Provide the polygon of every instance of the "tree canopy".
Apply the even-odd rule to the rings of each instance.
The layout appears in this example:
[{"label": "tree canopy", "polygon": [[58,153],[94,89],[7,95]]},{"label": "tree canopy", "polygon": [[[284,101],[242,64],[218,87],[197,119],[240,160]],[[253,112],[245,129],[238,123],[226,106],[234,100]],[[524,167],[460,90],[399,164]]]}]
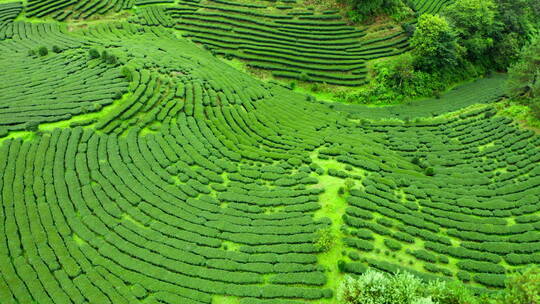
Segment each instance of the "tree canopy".
[{"label": "tree canopy", "polygon": [[465,48],[468,58],[475,61],[482,59],[489,48],[493,47],[494,43],[493,35],[500,27],[496,19],[497,9],[497,5],[491,0],[457,0],[445,10],[444,14],[452,25],[456,33],[461,45]]},{"label": "tree canopy", "polygon": [[415,49],[415,53],[417,60],[423,69],[430,70],[434,70],[457,65],[459,56],[459,47],[457,43],[456,36],[448,21],[444,18],[438,15],[424,14],[419,18],[416,30],[411,40],[411,46]]}]

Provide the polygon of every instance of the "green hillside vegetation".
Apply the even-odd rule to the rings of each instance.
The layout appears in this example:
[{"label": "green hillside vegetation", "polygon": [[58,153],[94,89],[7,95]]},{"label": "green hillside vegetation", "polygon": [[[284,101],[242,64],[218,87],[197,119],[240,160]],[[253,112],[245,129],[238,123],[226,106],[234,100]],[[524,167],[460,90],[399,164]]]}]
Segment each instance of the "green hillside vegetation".
[{"label": "green hillside vegetation", "polygon": [[[537,304],[540,292],[538,268],[540,261],[540,138],[530,122],[524,129],[522,119],[532,119],[539,112],[538,39],[520,40],[533,32],[534,8],[523,3],[524,33],[508,32],[499,10],[506,1],[470,8],[489,21],[468,22],[464,0],[392,2],[392,11],[355,6],[365,14],[365,25],[349,24],[341,9],[319,10],[300,0],[48,0],[0,1],[0,266],[0,303],[115,303],[298,304],[305,303],[436,304]],[[386,13],[416,28],[413,34],[404,27],[383,35],[367,20]],[[515,35],[516,58],[504,63],[493,35]],[[388,88],[408,71],[410,85]],[[482,25],[501,26],[499,31],[474,32]],[[355,98],[375,96],[368,106]],[[303,86],[321,86],[311,95]],[[335,103],[339,96],[354,104]],[[525,108],[518,120],[515,111]]]}]

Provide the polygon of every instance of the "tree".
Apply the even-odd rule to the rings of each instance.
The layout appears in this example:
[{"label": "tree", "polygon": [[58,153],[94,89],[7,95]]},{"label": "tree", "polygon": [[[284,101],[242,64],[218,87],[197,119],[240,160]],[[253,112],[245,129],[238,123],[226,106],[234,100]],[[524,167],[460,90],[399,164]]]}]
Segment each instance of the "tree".
[{"label": "tree", "polygon": [[365,21],[365,20],[380,14],[392,14],[404,11],[408,9],[406,5],[400,0],[349,0],[353,10],[349,11],[349,17],[354,21]]},{"label": "tree", "polygon": [[519,56],[519,60],[510,68],[508,74],[509,74],[508,85],[510,95],[520,100],[530,107],[534,116],[540,119],[540,36],[534,37],[531,43],[525,47],[523,49]]},{"label": "tree", "polygon": [[523,49],[519,56],[520,60],[509,69],[509,78],[508,82],[510,93],[514,96],[522,95],[524,98],[536,99],[540,98],[540,36],[536,36],[530,44]]},{"label": "tree", "polygon": [[441,68],[451,67],[457,65],[459,56],[459,46],[456,41],[456,36],[447,20],[441,16],[428,14],[423,14],[418,20],[417,28],[411,40],[411,45],[415,50],[417,56],[414,60],[421,70],[434,71]]},{"label": "tree", "polygon": [[52,47],[52,51],[55,53],[59,53],[61,52],[61,48],[59,46],[55,45]]},{"label": "tree", "polygon": [[507,69],[510,65],[516,62],[518,58],[519,50],[528,42],[532,36],[540,27],[540,1],[520,0],[495,0],[498,8],[497,17],[499,28],[494,34],[494,47],[489,56],[493,59],[497,69],[503,70]]},{"label": "tree", "polygon": [[511,304],[540,303],[540,269],[536,268],[532,268],[527,270],[523,273],[519,275],[513,277],[507,281],[506,288],[504,295],[504,299],[502,302],[505,304]]},{"label": "tree", "polygon": [[448,19],[455,30],[458,37],[459,42],[466,50],[468,58],[474,61],[483,59],[487,50],[494,46],[494,41],[493,37],[495,32],[500,29],[500,25],[496,21],[495,17],[497,13],[497,5],[491,0],[457,0],[446,8],[443,15]]}]

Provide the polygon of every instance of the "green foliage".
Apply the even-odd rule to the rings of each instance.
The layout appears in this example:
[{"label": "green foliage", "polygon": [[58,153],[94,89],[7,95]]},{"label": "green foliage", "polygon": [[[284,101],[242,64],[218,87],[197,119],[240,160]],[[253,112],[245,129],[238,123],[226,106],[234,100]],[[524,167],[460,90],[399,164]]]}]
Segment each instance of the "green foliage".
[{"label": "green foliage", "polygon": [[111,55],[108,55],[106,59],[106,63],[111,64],[113,65],[117,63],[117,57],[115,55],[109,54]]},{"label": "green foliage", "polygon": [[55,45],[53,45],[52,50],[54,53],[60,53],[62,50],[59,46]]},{"label": "green foliage", "polygon": [[506,289],[500,302],[502,304],[511,304],[540,303],[540,268],[530,268],[523,273],[513,277],[508,280]]},{"label": "green foliage", "polygon": [[354,22],[360,22],[365,21],[380,14],[385,14],[394,16],[396,20],[401,20],[410,15],[410,11],[406,5],[400,0],[348,0],[353,9],[349,11],[349,18]]},{"label": "green foliage", "polygon": [[396,251],[401,249],[402,247],[400,243],[394,240],[390,239],[384,239],[384,242],[385,246],[392,250],[392,251]]},{"label": "green foliage", "polygon": [[89,55],[90,59],[96,59],[100,57],[99,51],[97,49],[93,48],[92,47],[89,51]]},{"label": "green foliage", "polygon": [[347,178],[344,183],[344,187],[345,191],[349,192],[354,186],[355,188],[355,181],[353,179],[349,178]]},{"label": "green foliage", "polygon": [[398,273],[394,275],[388,275],[371,270],[369,270],[357,278],[345,277],[344,281],[340,286],[338,290],[338,300],[344,304],[361,304],[365,303],[376,304],[407,304],[418,303],[421,299],[425,298],[422,294],[421,288],[422,284],[421,280],[408,273]]},{"label": "green foliage", "polygon": [[326,252],[330,250],[334,244],[335,237],[336,237],[330,227],[322,229],[321,229],[317,231],[316,236],[315,247],[321,252]]},{"label": "green foliage", "polygon": [[305,72],[302,72],[300,75],[299,79],[302,81],[306,82],[310,80],[310,79],[309,75]]},{"label": "green foliage", "polygon": [[124,66],[121,70],[122,75],[129,81],[132,81],[133,79],[133,74],[131,68],[127,66]]},{"label": "green foliage", "polygon": [[486,53],[494,44],[493,34],[498,30],[498,24],[495,18],[497,11],[496,4],[491,0],[457,0],[445,9],[444,14],[453,26],[456,32],[460,45],[466,48],[467,56],[470,60],[477,61],[482,59]]},{"label": "green foliage", "polygon": [[[449,304],[532,304],[540,302],[540,270],[536,268],[530,268],[523,273],[515,276],[508,280],[506,288],[503,292],[475,294],[468,286],[456,281],[445,282],[437,281],[424,282],[417,277],[407,273],[397,273],[393,275],[387,275],[369,269],[357,278],[347,277],[338,289],[338,298],[341,304],[405,304],[426,303]],[[461,272],[457,275],[463,280],[468,281],[471,277],[465,272]]]},{"label": "green foliage", "polygon": [[[416,121],[410,112],[397,113],[410,118],[408,125],[397,121],[370,121],[361,126],[347,115],[282,88],[242,75],[165,28],[139,26],[134,22],[91,26],[80,33],[58,32],[67,38],[57,42],[54,35],[47,35],[47,45],[59,44],[66,50],[45,60],[17,54],[26,48],[13,38],[0,43],[9,54],[0,62],[13,71],[4,80],[21,79],[16,72],[32,71],[33,76],[3,88],[3,105],[0,134],[11,136],[0,147],[0,174],[8,251],[4,285],[12,291],[4,297],[20,303],[46,293],[53,302],[105,302],[123,297],[116,292],[128,291],[138,298],[174,303],[211,303],[216,292],[249,303],[318,302],[333,295],[330,289],[320,288],[333,273],[336,259],[340,271],[362,276],[369,266],[393,273],[414,259],[401,250],[401,245],[424,250],[430,265],[418,260],[414,268],[425,278],[453,275],[459,266],[470,271],[475,282],[497,287],[505,280],[506,262],[521,265],[535,263],[535,247],[537,221],[527,216],[508,225],[506,220],[537,213],[535,147],[538,139],[509,125],[506,120],[482,110],[467,110],[459,115]],[[424,283],[406,274],[380,279],[365,279],[360,291],[377,303],[442,303],[443,295],[425,293]],[[409,95],[441,77],[418,69],[412,56],[405,55],[384,74],[383,90],[402,90]],[[88,63],[87,49],[91,44],[119,55],[129,68],[104,65],[116,56],[104,52]],[[420,166],[441,168],[437,178],[426,179],[409,160],[417,154]],[[68,236],[68,256],[62,254],[63,246],[45,246],[48,236]],[[101,265],[98,273],[83,273],[84,259]],[[119,287],[104,289],[94,284],[105,277]],[[330,219],[317,217],[326,211],[341,225],[339,233],[331,224]],[[8,103],[25,101],[25,94],[29,102],[19,111]],[[310,14],[293,22],[315,24]],[[36,64],[27,67],[11,59],[18,57]],[[53,278],[60,282],[31,282],[36,278]],[[26,129],[40,134],[23,134],[24,140],[16,139]],[[333,197],[337,188],[345,195],[344,199]],[[330,47],[325,46],[324,58],[330,58]],[[43,101],[36,110],[30,102]],[[104,108],[104,112],[77,116]],[[427,78],[416,81],[418,71]],[[457,295],[446,302],[459,303]],[[35,91],[52,96],[49,101]],[[12,202],[26,202],[11,209]],[[14,129],[21,119],[25,126]],[[458,263],[463,259],[475,260],[470,263]],[[480,92],[466,93],[475,98]],[[30,293],[17,286],[28,286]],[[118,102],[121,93],[129,92]],[[477,263],[488,258],[490,263]]]},{"label": "green foliage", "polygon": [[493,57],[496,69],[505,69],[515,62],[518,58],[518,54],[521,48],[530,41],[530,37],[540,29],[540,1],[518,0],[495,0],[498,8],[497,15],[498,29],[493,35],[495,43],[494,47],[488,56]]},{"label": "green foliage", "polygon": [[428,295],[432,298],[435,303],[444,304],[484,304],[483,300],[478,297],[465,285],[457,281],[453,281],[448,283],[443,283],[439,281],[433,281],[424,285],[425,287],[424,294]]},{"label": "green foliage", "polygon": [[510,89],[510,93],[515,97],[522,95],[527,98],[531,98],[533,99],[540,98],[540,36],[537,36],[532,42],[521,51],[518,62],[509,69],[509,75],[508,84]]},{"label": "green foliage", "polygon": [[430,73],[416,68],[416,61],[418,60],[409,53],[397,57],[393,60],[378,64],[375,68],[376,71],[375,88],[372,93],[380,99],[388,99],[388,101],[402,101],[406,98],[414,98],[431,95],[436,91],[442,90],[446,85],[443,74],[435,73]]},{"label": "green foliage", "polygon": [[514,64],[509,70],[509,74],[508,85],[510,93],[513,97],[519,100],[524,104],[530,107],[534,116],[538,119],[540,119],[540,36],[536,36],[531,43],[522,50],[519,57],[519,61]]},{"label": "green foliage", "polygon": [[38,49],[38,53],[40,56],[44,56],[48,55],[48,51],[47,47],[43,46]]},{"label": "green foliage", "polygon": [[416,30],[411,39],[411,45],[414,49],[415,56],[415,64],[423,70],[430,71],[435,71],[442,68],[454,67],[458,64],[460,55],[460,48],[457,42],[456,34],[446,19],[437,15],[424,14],[418,20]]}]

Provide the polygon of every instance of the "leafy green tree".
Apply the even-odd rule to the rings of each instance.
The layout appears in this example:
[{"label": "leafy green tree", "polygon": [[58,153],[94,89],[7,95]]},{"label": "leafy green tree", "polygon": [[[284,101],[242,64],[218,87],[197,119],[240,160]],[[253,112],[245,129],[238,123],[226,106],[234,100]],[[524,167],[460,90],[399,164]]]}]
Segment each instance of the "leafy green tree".
[{"label": "leafy green tree", "polygon": [[520,60],[509,69],[509,80],[508,82],[511,94],[514,96],[522,95],[526,98],[536,99],[540,98],[540,36],[538,36],[527,46],[523,50],[520,54]]},{"label": "leafy green tree", "polygon": [[529,304],[540,303],[540,269],[536,268],[532,268],[527,270],[522,274],[515,276],[508,280],[502,303],[505,304]]},{"label": "leafy green tree", "polygon": [[349,13],[349,17],[354,21],[364,21],[370,18],[380,14],[386,14],[393,15],[391,14],[401,13],[407,10],[407,6],[400,0],[349,0],[350,3],[353,9]]},{"label": "leafy green tree", "polygon": [[521,36],[526,36],[531,34],[540,23],[540,1],[520,0],[495,0],[498,7],[498,18],[502,26],[504,32],[513,32]]},{"label": "leafy green tree", "polygon": [[489,55],[493,59],[497,69],[504,70],[517,61],[518,57],[519,51],[530,39],[534,33],[540,29],[540,1],[520,0],[495,0],[498,8],[497,17],[499,28],[494,34],[495,44],[493,50]]},{"label": "leafy green tree", "polygon": [[540,119],[540,36],[538,36],[532,40],[532,42],[523,49],[519,56],[519,61],[514,64],[509,70],[508,88],[511,95],[530,107],[534,116]]},{"label": "leafy green tree", "polygon": [[419,18],[416,30],[411,40],[411,45],[414,49],[417,56],[415,60],[417,65],[423,70],[434,71],[442,68],[451,67],[457,65],[459,57],[460,49],[457,43],[456,36],[447,20],[441,16],[428,14],[424,14]]},{"label": "leafy green tree", "polygon": [[459,42],[466,50],[468,58],[473,61],[482,60],[487,52],[494,44],[493,34],[500,29],[500,25],[496,22],[497,6],[493,0],[457,0],[445,9],[444,14],[448,19],[454,28],[458,37]]}]

